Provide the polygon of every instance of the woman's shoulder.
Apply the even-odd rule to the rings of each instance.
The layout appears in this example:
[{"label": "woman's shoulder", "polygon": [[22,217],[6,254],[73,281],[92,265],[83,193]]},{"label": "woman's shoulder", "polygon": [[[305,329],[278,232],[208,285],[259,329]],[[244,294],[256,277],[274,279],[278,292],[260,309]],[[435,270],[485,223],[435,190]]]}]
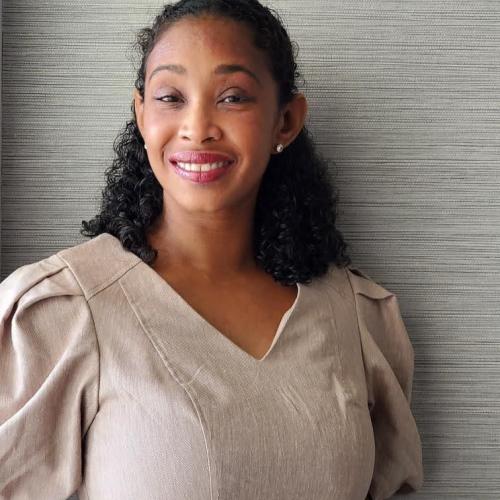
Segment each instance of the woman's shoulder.
[{"label": "woman's shoulder", "polygon": [[35,302],[39,299],[46,298],[52,295],[81,295],[81,290],[71,272],[67,269],[67,265],[56,253],[50,256],[35,262],[23,265],[19,267],[9,274],[0,284],[0,318],[6,318],[13,307]]},{"label": "woman's shoulder", "polygon": [[68,439],[68,435],[82,437],[87,431],[98,409],[99,367],[99,350],[97,336],[91,311],[79,281],[66,261],[57,253],[43,259],[17,268],[0,283],[0,459],[3,465],[0,469],[0,498],[8,490],[12,495],[8,498],[34,498],[42,475],[52,471],[56,479],[49,482],[50,498],[66,498],[81,483],[80,466],[81,456],[80,439]]},{"label": "woman's shoulder", "polygon": [[398,297],[395,293],[387,289],[364,272],[356,268],[348,268],[346,271],[351,284],[355,300],[359,327],[365,358],[367,362],[382,355],[385,359],[383,364],[388,371],[389,368],[395,373],[409,400],[411,389],[411,375],[414,365],[414,349],[401,312]]},{"label": "woman's shoulder", "polygon": [[24,295],[32,296],[37,295],[47,296],[52,293],[56,294],[83,295],[87,300],[104,287],[114,282],[128,270],[139,263],[141,259],[131,252],[125,249],[117,238],[108,233],[103,233],[95,238],[61,250],[45,258],[19,267],[9,274],[0,284],[0,310],[20,299]]},{"label": "woman's shoulder", "polygon": [[61,250],[56,254],[70,269],[78,281],[87,300],[102,289],[117,280],[130,269],[142,261],[139,257],[124,247],[119,239],[109,233],[103,233],[94,238],[77,245]]},{"label": "woman's shoulder", "polygon": [[321,287],[325,287],[333,290],[347,300],[351,302],[357,295],[362,295],[374,299],[383,299],[389,297],[393,297],[394,293],[388,290],[378,282],[373,279],[361,269],[351,264],[342,266],[331,262],[326,273],[320,277],[315,279],[315,283]]},{"label": "woman's shoulder", "polygon": [[369,491],[371,498],[382,499],[393,495],[403,484],[408,485],[414,490],[420,489],[423,483],[422,446],[417,426],[411,410],[412,391],[415,353],[401,312],[396,294],[387,289],[359,268],[349,266],[344,269],[351,286],[356,305],[363,363],[367,382],[368,402],[373,428],[376,447],[376,453],[373,476]]},{"label": "woman's shoulder", "polygon": [[388,290],[377,281],[372,278],[364,271],[359,268],[351,265],[345,267],[345,272],[348,278],[353,291],[356,294],[361,294],[374,299],[384,299],[388,297],[394,296],[394,293]]},{"label": "woman's shoulder", "polygon": [[352,311],[356,315],[363,349],[367,358],[371,358],[374,352],[378,352],[384,356],[392,368],[402,381],[406,376],[402,375],[409,369],[413,369],[414,350],[403,319],[397,295],[389,290],[358,267],[351,265],[340,267],[332,265],[329,270],[327,282],[330,286],[336,289],[353,308],[343,309]]}]

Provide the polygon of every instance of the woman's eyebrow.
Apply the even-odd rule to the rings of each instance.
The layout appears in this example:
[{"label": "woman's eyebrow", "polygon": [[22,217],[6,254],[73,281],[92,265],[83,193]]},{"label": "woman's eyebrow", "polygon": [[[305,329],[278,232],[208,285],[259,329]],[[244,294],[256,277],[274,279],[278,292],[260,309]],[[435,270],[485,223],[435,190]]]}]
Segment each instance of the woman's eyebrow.
[{"label": "woman's eyebrow", "polygon": [[[251,77],[260,85],[262,85],[259,79],[255,73],[246,67],[242,65],[238,64],[221,64],[214,69],[214,74],[226,74],[238,72],[242,72],[247,74]],[[177,64],[164,64],[160,65],[154,69],[149,77],[148,81],[150,81],[154,74],[162,70],[166,70],[174,72],[178,74],[186,74],[187,72],[186,68],[181,65]]]}]

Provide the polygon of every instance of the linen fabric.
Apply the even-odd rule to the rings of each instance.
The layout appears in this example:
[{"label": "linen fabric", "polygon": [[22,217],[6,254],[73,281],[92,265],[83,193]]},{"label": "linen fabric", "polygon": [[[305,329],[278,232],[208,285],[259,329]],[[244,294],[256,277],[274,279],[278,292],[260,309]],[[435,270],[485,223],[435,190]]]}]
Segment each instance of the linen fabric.
[{"label": "linen fabric", "polygon": [[327,273],[308,284],[299,284],[296,300],[283,316],[269,350],[260,361],[244,351],[204,319],[160,275],[107,232],[92,239],[15,270],[0,285],[0,499],[64,499],[77,492],[81,500],[233,500],[280,499],[338,500],[389,499],[402,485],[414,491],[423,485],[421,439],[410,407],[415,354],[400,313],[397,297],[357,268],[330,266]]}]

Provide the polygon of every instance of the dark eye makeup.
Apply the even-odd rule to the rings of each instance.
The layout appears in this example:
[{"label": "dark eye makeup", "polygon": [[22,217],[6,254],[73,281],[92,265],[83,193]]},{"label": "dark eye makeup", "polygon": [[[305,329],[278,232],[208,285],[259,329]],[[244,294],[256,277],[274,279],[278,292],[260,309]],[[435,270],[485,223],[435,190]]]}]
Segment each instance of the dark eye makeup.
[{"label": "dark eye makeup", "polygon": [[[247,97],[239,95],[235,94],[237,95],[228,95],[221,100],[225,101],[225,100],[230,98],[237,99],[236,101],[229,102],[229,104],[236,104],[249,101],[252,100]],[[155,101],[156,100],[167,103],[171,103],[178,102],[169,99],[179,99],[179,97],[174,95],[170,95],[166,95],[159,97],[155,98]]]}]

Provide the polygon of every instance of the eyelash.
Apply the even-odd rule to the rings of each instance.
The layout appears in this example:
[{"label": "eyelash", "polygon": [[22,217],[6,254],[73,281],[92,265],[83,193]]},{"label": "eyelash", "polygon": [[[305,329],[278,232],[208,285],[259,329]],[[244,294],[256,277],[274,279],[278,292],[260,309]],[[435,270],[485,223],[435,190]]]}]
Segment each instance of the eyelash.
[{"label": "eyelash", "polygon": [[[239,100],[240,101],[228,103],[231,104],[240,104],[240,103],[248,101],[248,99],[239,95],[231,95],[225,97],[224,100],[228,98],[238,98]],[[175,101],[163,101],[166,97],[172,97],[176,99],[179,97],[172,95],[166,95],[159,98],[156,98],[156,100],[166,103],[175,103]]]}]

